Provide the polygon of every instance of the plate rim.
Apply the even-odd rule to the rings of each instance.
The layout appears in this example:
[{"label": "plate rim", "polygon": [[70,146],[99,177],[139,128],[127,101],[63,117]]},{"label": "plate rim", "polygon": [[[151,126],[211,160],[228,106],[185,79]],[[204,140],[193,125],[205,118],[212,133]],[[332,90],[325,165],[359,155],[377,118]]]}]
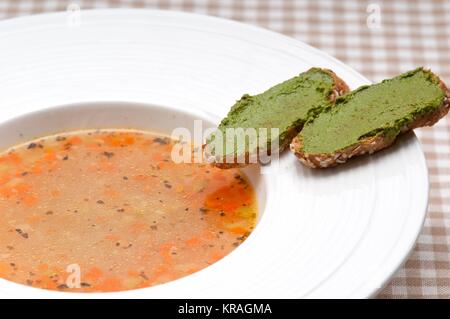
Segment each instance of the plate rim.
[{"label": "plate rim", "polygon": [[[207,20],[236,25],[238,27],[252,29],[257,32],[269,34],[277,37],[281,37],[286,41],[293,45],[299,45],[309,50],[315,54],[317,54],[334,63],[339,65],[363,81],[369,83],[370,81],[351,67],[329,54],[302,41],[286,35],[258,26],[220,17],[203,14],[187,12],[155,9],[114,8],[116,9],[82,9],[83,14],[98,14],[102,15],[117,14],[143,14],[148,13],[165,15],[174,17],[179,16],[189,16]],[[396,267],[393,267],[389,275],[383,281],[383,285],[379,288],[365,294],[366,297],[374,297],[384,287],[412,253],[426,218],[429,198],[429,178],[425,155],[415,134],[414,135],[414,145],[418,148],[420,155],[420,161],[426,181],[426,186],[425,202],[425,206],[420,209],[422,216],[420,224],[414,231],[409,230],[415,234],[414,241],[409,242],[408,248],[403,255],[397,257]],[[61,16],[67,13],[65,11],[59,12],[50,12],[33,15],[16,17],[10,18],[0,21],[0,34],[5,25],[23,24],[44,19],[48,16]]]}]

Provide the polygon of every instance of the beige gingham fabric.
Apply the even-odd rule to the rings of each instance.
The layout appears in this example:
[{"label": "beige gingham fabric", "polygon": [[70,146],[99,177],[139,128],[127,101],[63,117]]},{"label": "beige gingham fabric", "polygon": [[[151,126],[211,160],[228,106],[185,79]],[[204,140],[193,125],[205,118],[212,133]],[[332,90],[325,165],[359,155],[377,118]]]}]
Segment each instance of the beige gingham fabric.
[{"label": "beige gingham fabric", "polygon": [[[327,52],[353,67],[371,80],[376,81],[422,65],[431,69],[442,77],[444,81],[450,84],[450,0],[444,1],[392,1],[370,0],[366,1],[294,0],[120,0],[0,0],[0,19],[45,12],[65,10],[70,3],[79,4],[82,9],[115,7],[127,7],[152,8],[187,11],[218,16],[264,27],[283,33],[308,43]],[[378,297],[385,298],[450,298],[450,118],[442,120],[434,127],[417,130],[427,158],[431,184],[430,203],[425,224],[414,251],[408,260]]]}]

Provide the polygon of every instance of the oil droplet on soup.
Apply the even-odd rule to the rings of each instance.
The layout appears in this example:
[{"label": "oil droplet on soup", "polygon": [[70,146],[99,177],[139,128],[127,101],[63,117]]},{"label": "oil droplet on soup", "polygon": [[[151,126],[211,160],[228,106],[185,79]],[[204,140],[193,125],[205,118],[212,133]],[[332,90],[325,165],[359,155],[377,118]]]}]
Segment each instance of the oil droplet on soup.
[{"label": "oil droplet on soup", "polygon": [[73,132],[46,137],[13,147],[0,155],[0,277],[30,286],[61,291],[116,291],[147,287],[177,279],[202,269],[224,257],[245,240],[255,225],[257,210],[254,191],[245,176],[238,169],[222,170],[201,164],[176,164],[170,159],[173,140],[146,132],[130,130],[93,130]]}]

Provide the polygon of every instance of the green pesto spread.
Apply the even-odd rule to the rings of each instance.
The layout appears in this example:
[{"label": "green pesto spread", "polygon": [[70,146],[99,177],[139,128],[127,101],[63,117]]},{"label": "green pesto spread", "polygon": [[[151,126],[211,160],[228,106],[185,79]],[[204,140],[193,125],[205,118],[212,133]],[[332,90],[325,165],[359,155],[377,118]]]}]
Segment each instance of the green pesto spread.
[{"label": "green pesto spread", "polygon": [[356,144],[363,138],[383,134],[389,137],[396,137],[400,132],[401,128],[413,121],[417,116],[437,110],[442,105],[445,95],[439,84],[439,79],[430,72],[420,68],[374,85],[361,87],[337,99],[334,107],[328,108],[318,116],[307,123],[300,134],[303,141],[303,151],[308,154],[331,153]]},{"label": "green pesto spread", "polygon": [[[218,128],[225,136],[225,140],[229,139],[226,133],[226,128],[253,128],[257,129],[257,137],[260,128],[279,128],[279,145],[282,146],[289,142],[287,139],[292,138],[292,133],[297,134],[309,117],[320,112],[324,108],[330,105],[329,97],[335,85],[333,78],[331,74],[319,68],[312,68],[312,69],[286,81],[272,87],[263,93],[253,96],[246,94],[232,106],[226,118],[222,120]],[[224,153],[230,154],[233,153],[228,150]],[[236,148],[235,153],[241,153]],[[237,147],[242,151],[243,148]]]}]

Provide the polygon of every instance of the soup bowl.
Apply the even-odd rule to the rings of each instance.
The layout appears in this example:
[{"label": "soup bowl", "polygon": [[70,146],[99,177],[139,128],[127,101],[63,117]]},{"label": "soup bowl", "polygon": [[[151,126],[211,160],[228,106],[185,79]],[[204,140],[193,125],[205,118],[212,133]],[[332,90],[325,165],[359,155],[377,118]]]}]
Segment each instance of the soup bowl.
[{"label": "soup bowl", "polygon": [[[172,136],[176,129],[183,129],[191,133],[192,141],[197,145],[204,141],[203,134],[207,129],[214,128],[218,119],[204,112],[188,112],[173,108],[136,103],[116,102],[95,102],[75,104],[45,108],[13,118],[0,124],[0,149],[3,150],[15,145],[49,135],[55,135],[72,131],[98,129],[127,129],[147,131],[161,136]],[[72,298],[76,295],[93,297],[94,296],[132,294],[142,294],[149,297],[147,290],[154,289],[158,286],[145,288],[139,290],[110,293],[84,293],[51,291],[26,286],[0,279],[0,290],[10,295],[24,296],[51,297],[70,294]],[[265,176],[257,165],[252,165],[242,169],[255,190],[258,206],[258,221],[262,218],[267,198]],[[201,271],[188,276],[200,276],[201,281]],[[181,282],[181,286],[184,278],[180,278]],[[195,282],[199,281],[194,278]]]}]

